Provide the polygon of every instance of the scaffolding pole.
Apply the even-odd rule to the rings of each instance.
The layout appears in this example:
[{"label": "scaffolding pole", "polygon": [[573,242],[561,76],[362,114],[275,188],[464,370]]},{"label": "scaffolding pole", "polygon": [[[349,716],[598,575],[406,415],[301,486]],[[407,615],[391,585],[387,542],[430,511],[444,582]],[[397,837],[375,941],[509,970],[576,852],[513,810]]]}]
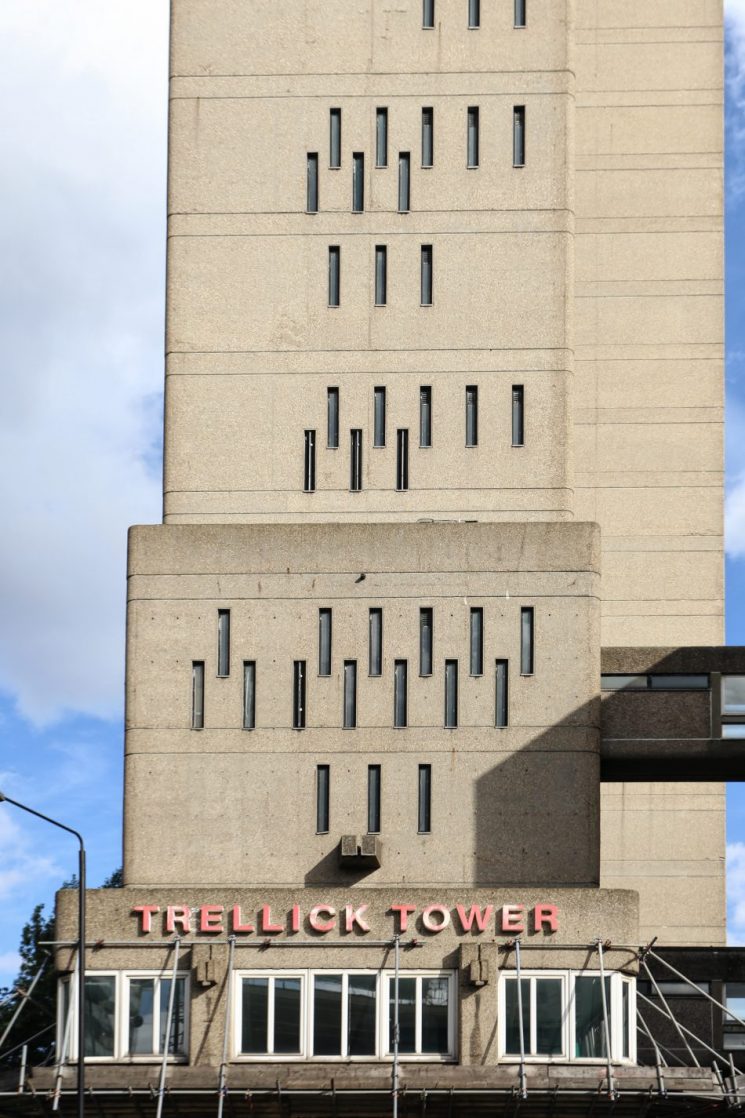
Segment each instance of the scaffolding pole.
[{"label": "scaffolding pole", "polygon": [[694,989],[699,996],[704,996],[710,1002],[725,1012],[729,1018],[745,1028],[745,1021],[725,1005],[718,1001],[708,992],[679,971],[649,947],[643,953],[641,960],[643,963],[644,957],[648,955],[664,966],[677,977],[693,989]]},{"label": "scaffolding pole", "polygon": [[229,1034],[231,1018],[233,980],[232,982],[235,942],[235,936],[231,936],[229,940],[229,949],[225,991],[225,1013],[223,1043],[222,1060],[219,1073],[218,1096],[218,1108],[217,1112],[218,1118],[222,1118],[226,1088]]},{"label": "scaffolding pole", "polygon": [[0,1039],[0,1054],[8,1036],[24,1007],[30,999],[32,993],[48,962],[48,957],[42,961],[27,991],[18,990],[20,997],[20,1001]]},{"label": "scaffolding pole", "polygon": [[[75,981],[77,974],[80,955],[79,949],[76,955],[75,971],[68,987],[68,1005],[62,1043],[57,1064],[51,1111],[58,1111],[62,1086],[63,1068],[67,1058],[73,1014],[73,1001],[77,987]],[[78,1051],[78,1060],[84,1058],[84,1054]]]},{"label": "scaffolding pole", "polygon": [[611,1039],[605,983],[604,950],[602,938],[598,937],[597,946],[599,961],[604,1032],[607,1062],[608,1092],[610,1098],[614,1100],[617,1096],[614,1083],[612,1067]]},{"label": "scaffolding pole", "polygon": [[394,941],[394,1015],[393,1038],[393,1065],[392,1074],[393,1118],[398,1118],[399,1086],[399,1060],[400,1038],[400,1012],[399,1005],[400,983],[400,935],[396,934]]},{"label": "scaffolding pole", "polygon": [[156,1118],[162,1118],[162,1113],[164,1101],[166,1083],[167,1065],[168,1061],[175,995],[180,942],[178,935],[172,942],[174,953],[174,959],[169,998],[165,1034],[163,1041],[163,1051],[159,1082]]},{"label": "scaffolding pole", "polygon": [[520,1046],[519,1089],[519,1097],[524,1100],[528,1098],[525,1062],[525,1050],[523,1026],[524,1019],[523,1014],[522,984],[521,973],[521,945],[520,940],[516,939],[514,944],[515,949],[518,1003],[518,1019]]},{"label": "scaffolding pole", "polygon": [[693,1062],[696,1067],[700,1067],[700,1064],[673,1014],[656,981],[644,959],[640,960],[651,982],[657,995],[671,1019]]},{"label": "scaffolding pole", "polygon": [[696,1044],[701,1046],[729,1069],[729,1061],[690,1030],[684,1026],[679,1024],[671,1013],[665,1011],[644,995],[637,991],[637,998],[641,998],[645,1002],[663,1016],[672,1021],[685,1033],[693,1039]]}]

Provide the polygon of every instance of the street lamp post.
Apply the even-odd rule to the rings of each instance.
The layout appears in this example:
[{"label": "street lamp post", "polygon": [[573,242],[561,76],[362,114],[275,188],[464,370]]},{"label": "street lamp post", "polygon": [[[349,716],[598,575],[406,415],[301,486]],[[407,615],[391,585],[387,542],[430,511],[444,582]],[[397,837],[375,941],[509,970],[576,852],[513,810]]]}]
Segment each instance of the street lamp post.
[{"label": "street lamp post", "polygon": [[11,798],[0,791],[0,802],[4,801],[73,835],[79,842],[79,864],[78,877],[79,891],[78,918],[79,945],[78,968],[78,1015],[77,1026],[78,1049],[77,1072],[77,1118],[84,1118],[85,1110],[85,1062],[84,1058],[85,1020],[85,931],[86,923],[85,906],[86,884],[86,855],[84,841],[79,832],[36,810]]}]

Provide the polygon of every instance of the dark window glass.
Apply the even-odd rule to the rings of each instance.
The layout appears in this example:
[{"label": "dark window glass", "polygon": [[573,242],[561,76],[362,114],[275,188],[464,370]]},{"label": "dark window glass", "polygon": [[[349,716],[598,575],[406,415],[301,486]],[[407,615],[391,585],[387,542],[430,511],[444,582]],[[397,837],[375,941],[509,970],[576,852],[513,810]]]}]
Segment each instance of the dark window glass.
[{"label": "dark window glass", "polygon": [[388,112],[387,108],[378,108],[376,111],[376,166],[380,168],[386,167],[388,163]]},{"label": "dark window glass", "polygon": [[353,154],[353,184],[352,207],[354,212],[364,212],[364,154],[358,152]]},{"label": "dark window glass", "polygon": [[563,1051],[562,1032],[562,980],[557,978],[536,978],[535,982],[536,1024],[536,1055],[553,1056],[561,1055]]},{"label": "dark window glass", "polygon": [[[520,1043],[518,992],[518,983],[516,979],[507,979],[505,986],[505,1033],[506,1039],[505,1050],[507,1055],[519,1055],[521,1050]],[[522,997],[523,1040],[523,1049],[526,1054],[530,1054],[531,1015],[530,996],[530,979],[522,979],[520,984]]]},{"label": "dark window glass", "polygon": [[242,989],[242,1025],[241,1052],[248,1054],[266,1054],[268,1050],[268,1026],[269,978],[243,978]]},{"label": "dark window glass", "polygon": [[367,825],[368,833],[374,834],[380,832],[381,828],[381,765],[368,765],[368,821]]},{"label": "dark window glass", "polygon": [[468,0],[468,26],[472,29],[476,29],[480,27],[480,0]]},{"label": "dark window glass", "polygon": [[420,676],[430,676],[432,672],[433,650],[433,611],[431,607],[420,608]]},{"label": "dark window glass", "polygon": [[340,246],[329,246],[329,279],[328,302],[330,307],[338,307],[340,304]]},{"label": "dark window glass", "polygon": [[300,1052],[300,1028],[301,982],[300,977],[284,978],[276,977],[274,981],[274,1052],[278,1054],[296,1054]]},{"label": "dark window glass", "polygon": [[129,1044],[128,1051],[130,1055],[152,1054],[154,1050],[154,1014],[155,980],[151,978],[136,979],[132,978],[129,983]]},{"label": "dark window glass", "polygon": [[446,660],[445,665],[445,728],[455,728],[458,724],[458,660]]},{"label": "dark window glass", "polygon": [[376,998],[377,976],[372,975],[348,975],[348,1056],[375,1056],[376,1044],[375,1026],[376,1022]]},{"label": "dark window glass", "polygon": [[362,429],[352,429],[350,433],[350,491],[355,492],[361,491],[362,487]]},{"label": "dark window glass", "polygon": [[470,615],[470,675],[475,676],[483,675],[483,608],[471,608]]},{"label": "dark window glass", "polygon": [[243,728],[247,730],[255,729],[256,689],[256,665],[255,661],[244,661],[244,692],[243,715]]},{"label": "dark window glass", "polygon": [[[416,978],[406,977],[399,977],[399,1054],[416,1054]],[[389,984],[389,1051],[393,1052],[394,1044],[395,1006],[395,983],[392,979]]]},{"label": "dark window glass", "polygon": [[526,125],[526,114],[524,106],[515,106],[513,112],[513,165],[516,167],[522,167],[525,163],[526,139],[525,133]]},{"label": "dark window glass", "polygon": [[[606,1056],[605,1034],[601,982],[600,977],[578,976],[575,980],[575,1042],[573,1056],[579,1058],[600,1058]],[[611,1015],[610,978],[606,976],[605,981],[606,1002],[609,1019]]]},{"label": "dark window glass", "polygon": [[512,446],[524,446],[524,386],[515,384],[512,388]]},{"label": "dark window glass", "polygon": [[375,607],[369,610],[369,676],[378,676],[382,675],[382,654],[383,624],[382,609]]},{"label": "dark window glass", "polygon": [[84,1051],[86,1057],[114,1057],[114,1049],[116,1008],[115,1001],[115,976],[97,975],[87,975],[85,979],[85,1036]]},{"label": "dark window glass", "polygon": [[423,0],[423,28],[428,29],[434,28],[435,10],[435,0]]},{"label": "dark window glass", "polygon": [[531,675],[534,671],[534,607],[523,607],[521,611],[521,675]]},{"label": "dark window glass", "polygon": [[410,153],[407,152],[399,154],[399,177],[398,208],[399,212],[408,212],[410,209]]},{"label": "dark window glass", "polygon": [[230,669],[230,611],[226,609],[220,609],[218,612],[218,677],[225,677],[229,675]]},{"label": "dark window glass", "polygon": [[386,391],[385,387],[379,386],[374,388],[374,447],[381,447],[385,446],[386,436]]},{"label": "dark window glass", "polygon": [[433,111],[433,107],[424,107],[422,110],[422,166],[428,168],[433,166],[434,142],[434,132]]},{"label": "dark window glass", "polygon": [[328,833],[330,824],[330,765],[316,765],[316,833]]},{"label": "dark window glass", "polygon": [[317,213],[319,204],[318,177],[318,153],[308,153],[307,158],[307,193],[306,208],[308,213]]},{"label": "dark window glass", "polygon": [[378,245],[375,249],[375,305],[382,306],[386,305],[387,299],[387,247],[383,245]]},{"label": "dark window glass", "polygon": [[344,661],[344,689],[343,712],[343,722],[344,728],[355,728],[357,723],[357,662],[353,660]]},{"label": "dark window glass", "polygon": [[467,166],[471,168],[479,167],[479,107],[472,106],[467,109]]},{"label": "dark window glass", "polygon": [[338,448],[339,442],[339,387],[329,387],[327,390],[327,444],[328,448]]},{"label": "dark window glass", "polygon": [[426,306],[432,305],[433,299],[433,250],[431,245],[421,245],[421,305]]},{"label": "dark window glass", "polygon": [[407,726],[407,660],[396,660],[394,666],[394,727],[403,727]]},{"label": "dark window glass", "polygon": [[426,1054],[446,1054],[449,1050],[448,1024],[449,1010],[448,1004],[449,992],[449,984],[446,977],[421,977],[421,1053]]},{"label": "dark window glass", "polygon": [[293,729],[305,729],[306,721],[306,661],[295,661],[293,667]]},{"label": "dark window glass", "polygon": [[[171,1025],[168,1050],[170,1054],[183,1054],[186,1050],[185,1022],[186,1018],[186,979],[177,977],[174,994],[171,1021]],[[158,1047],[158,1052],[163,1053],[168,1022],[168,1012],[171,984],[171,978],[160,980],[160,1013]]]},{"label": "dark window glass", "polygon": [[432,391],[431,386],[420,386],[420,447],[432,447]]},{"label": "dark window glass", "polygon": [[341,165],[341,108],[332,108],[330,111],[330,154],[329,163],[331,168],[339,168]]},{"label": "dark window glass", "polygon": [[465,445],[468,447],[475,447],[478,443],[478,386],[471,385],[466,387],[465,394]]},{"label": "dark window glass", "polygon": [[506,727],[508,723],[508,660],[496,660],[496,667],[495,696],[495,723],[497,727]]},{"label": "dark window glass", "polygon": [[342,976],[337,974],[314,975],[314,997],[313,1020],[314,1031],[313,1046],[313,1055],[341,1056],[342,1052],[341,1014],[342,1008]]},{"label": "dark window glass", "polygon": [[318,675],[323,676],[329,676],[331,672],[332,640],[332,609],[328,608],[319,608],[319,660]]},{"label": "dark window glass", "polygon": [[193,729],[200,729],[204,728],[204,686],[205,666],[203,661],[192,663],[192,713],[191,724]]},{"label": "dark window glass", "polygon": [[514,26],[517,28],[524,28],[526,25],[526,17],[527,13],[526,9],[527,5],[527,0],[514,0]]},{"label": "dark window glass", "polygon": [[314,492],[316,485],[316,434],[315,430],[306,430],[304,434],[304,492]]},{"label": "dark window glass", "polygon": [[431,829],[431,765],[426,764],[418,766],[418,833],[429,833]]},{"label": "dark window glass", "polygon": [[401,491],[408,490],[409,480],[408,429],[399,429],[397,432],[397,454],[396,477],[396,490]]}]

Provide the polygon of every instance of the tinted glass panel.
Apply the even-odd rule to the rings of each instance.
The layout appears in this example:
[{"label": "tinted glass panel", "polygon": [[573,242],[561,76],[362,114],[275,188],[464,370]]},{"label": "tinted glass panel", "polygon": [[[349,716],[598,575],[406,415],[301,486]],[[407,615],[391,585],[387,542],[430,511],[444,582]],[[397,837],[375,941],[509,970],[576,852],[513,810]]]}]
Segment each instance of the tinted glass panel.
[{"label": "tinted glass panel", "polygon": [[130,1054],[150,1054],[154,1051],[153,1047],[154,999],[155,983],[154,979],[131,979],[129,985],[130,992],[129,1003],[129,1046],[128,1050]]},{"label": "tinted glass panel", "polygon": [[[506,1053],[510,1055],[520,1055],[520,1047],[519,1010],[517,991],[518,984],[516,979],[508,979],[505,986],[505,1010],[506,1020],[505,1025]],[[530,979],[521,979],[523,1023],[523,1040],[525,1053],[530,1053]]]},{"label": "tinted glass panel", "polygon": [[562,1053],[562,981],[558,979],[536,979],[536,1055],[554,1056]]},{"label": "tinted glass panel", "polygon": [[[186,980],[182,978],[177,978],[173,1001],[169,1042],[169,1053],[174,1054],[183,1053],[186,1049],[185,1026],[185,1008]],[[159,1051],[163,1052],[168,1020],[168,1013],[171,984],[172,979],[162,979],[160,986],[160,1013],[159,1036]]]},{"label": "tinted glass panel", "polygon": [[606,674],[601,676],[601,689],[605,691],[613,690],[632,689],[647,689],[647,675],[636,675]]},{"label": "tinted glass panel", "polygon": [[376,975],[350,975],[348,981],[348,1051],[350,1056],[375,1055],[376,1042],[375,1030],[376,1016]]},{"label": "tinted glass panel", "polygon": [[651,674],[649,678],[649,685],[652,689],[665,690],[690,690],[709,689],[709,675],[661,674]]},{"label": "tinted glass panel", "polygon": [[96,1057],[114,1057],[115,1017],[115,976],[86,976],[85,985],[85,1003],[86,1011],[85,1034],[85,1055]]},{"label": "tinted glass panel", "polygon": [[722,677],[722,707],[723,713],[738,714],[745,713],[745,676],[737,676],[731,675]]},{"label": "tinted glass panel", "polygon": [[268,993],[268,978],[244,978],[242,986],[242,1025],[241,1052],[251,1054],[263,1054],[267,1052]]},{"label": "tinted glass panel", "polygon": [[[416,978],[399,978],[399,1052],[403,1054],[412,1054],[416,1052]],[[389,984],[389,1051],[393,1051],[394,1041],[395,1001],[395,983],[392,979]]]},{"label": "tinted glass panel", "polygon": [[745,738],[745,723],[735,723],[731,724],[726,724],[722,726],[722,739],[737,740]]},{"label": "tinted glass panel", "polygon": [[376,112],[376,167],[387,167],[388,157],[388,112],[386,108],[378,108]]},{"label": "tinted glass panel", "polygon": [[274,982],[274,1053],[291,1054],[300,1052],[300,999],[301,982],[300,978],[276,978]]},{"label": "tinted glass panel", "polygon": [[[599,977],[576,977],[575,984],[575,1056],[596,1058],[606,1056],[606,1050],[601,986]],[[610,990],[610,978],[605,978],[605,989],[609,1019],[611,1013]]]},{"label": "tinted glass panel", "polygon": [[422,999],[421,1034],[421,1052],[429,1054],[444,1054],[448,1052],[448,1002],[449,984],[447,979],[442,977],[423,978],[421,980]]},{"label": "tinted glass panel", "polygon": [[338,1056],[342,1054],[341,1014],[342,1006],[342,975],[317,975],[314,979],[314,1008],[313,1015],[314,1033],[313,1050],[315,1055],[329,1055]]},{"label": "tinted glass panel", "polygon": [[382,669],[382,608],[371,608],[369,614],[369,675],[374,676],[380,676]]}]

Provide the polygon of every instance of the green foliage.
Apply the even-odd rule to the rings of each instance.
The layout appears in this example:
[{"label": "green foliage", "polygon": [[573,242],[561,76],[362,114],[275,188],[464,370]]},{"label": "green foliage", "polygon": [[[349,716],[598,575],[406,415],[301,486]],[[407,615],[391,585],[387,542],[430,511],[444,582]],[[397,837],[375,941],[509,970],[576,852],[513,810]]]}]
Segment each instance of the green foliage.
[{"label": "green foliage", "polygon": [[[44,905],[40,904],[34,908],[29,920],[23,927],[19,946],[20,966],[16,980],[11,987],[0,987],[0,1037],[5,1030],[21,1000],[26,1000],[23,1008],[0,1053],[0,1067],[20,1063],[21,1051],[10,1052],[18,1045],[28,1042],[28,1062],[30,1066],[40,1065],[53,1056],[56,1014],[57,981],[51,949],[41,946],[42,942],[53,940],[55,931],[55,911],[44,917]],[[122,870],[118,868],[103,883],[102,888],[122,888]],[[26,996],[35,975],[44,963],[44,969],[30,996]],[[77,877],[64,882],[61,888],[77,888]]]}]

